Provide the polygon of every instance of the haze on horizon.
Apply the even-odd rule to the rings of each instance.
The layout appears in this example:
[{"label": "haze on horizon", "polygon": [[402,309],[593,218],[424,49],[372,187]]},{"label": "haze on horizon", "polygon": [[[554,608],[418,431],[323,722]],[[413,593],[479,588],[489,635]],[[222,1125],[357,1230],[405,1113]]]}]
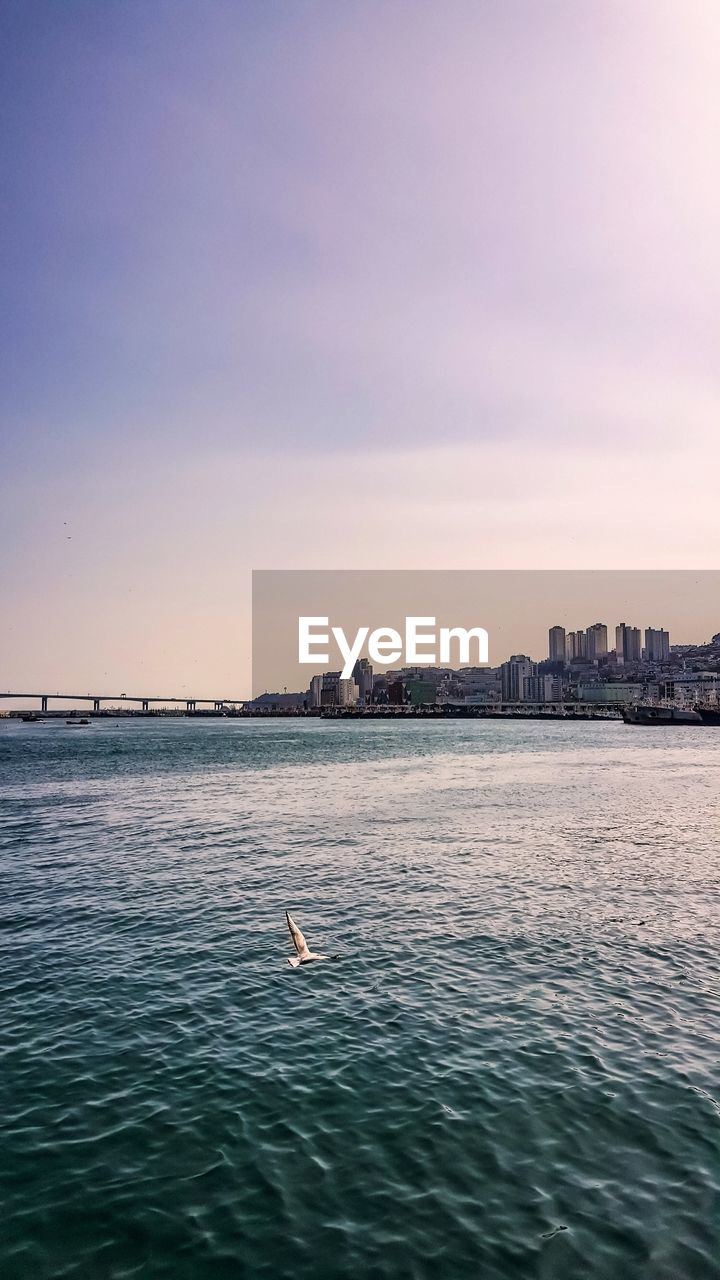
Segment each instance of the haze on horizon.
[{"label": "haze on horizon", "polygon": [[615,2],[422,0],[271,3],[23,0],[0,6],[3,336],[0,435],[0,687],[244,695],[249,693],[251,568],[714,568],[720,520],[717,498],[720,299],[720,9],[712,0]]}]

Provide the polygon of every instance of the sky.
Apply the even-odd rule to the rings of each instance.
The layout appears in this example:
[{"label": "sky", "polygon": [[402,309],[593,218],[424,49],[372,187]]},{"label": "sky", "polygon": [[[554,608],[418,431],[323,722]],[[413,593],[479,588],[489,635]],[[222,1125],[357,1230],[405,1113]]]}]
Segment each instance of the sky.
[{"label": "sky", "polygon": [[250,573],[254,569],[715,568],[720,521],[717,487],[720,414],[720,9],[714,0],[492,0],[247,0],[0,0],[0,686],[243,697],[250,690]]}]

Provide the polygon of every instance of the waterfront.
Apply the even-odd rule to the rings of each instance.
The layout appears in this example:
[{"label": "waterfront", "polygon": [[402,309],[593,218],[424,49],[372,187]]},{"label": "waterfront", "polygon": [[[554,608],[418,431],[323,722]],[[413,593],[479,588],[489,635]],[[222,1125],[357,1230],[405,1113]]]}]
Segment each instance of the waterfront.
[{"label": "waterfront", "polygon": [[[98,720],[82,734],[61,723],[0,722],[0,863],[5,891],[0,916],[5,998],[0,1016],[4,1212],[0,1269],[11,1280],[57,1277],[358,1277],[411,1277],[690,1280],[717,1276],[720,1251],[720,1098],[717,940],[720,732],[684,727],[645,734],[615,723],[371,721]],[[341,961],[292,972],[283,912],[288,905],[318,949],[342,953]]]}]

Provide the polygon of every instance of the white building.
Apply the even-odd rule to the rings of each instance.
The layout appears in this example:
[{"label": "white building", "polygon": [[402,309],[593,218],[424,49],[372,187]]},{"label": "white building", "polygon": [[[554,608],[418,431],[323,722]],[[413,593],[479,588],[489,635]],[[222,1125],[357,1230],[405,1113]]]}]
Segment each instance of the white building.
[{"label": "white building", "polygon": [[536,674],[536,666],[526,655],[513,655],[509,660],[501,665],[501,694],[503,702],[518,702],[524,700],[524,682],[525,678]]},{"label": "white building", "polygon": [[359,690],[357,685],[353,679],[344,679],[340,678],[337,683],[337,704],[341,706],[348,706],[357,704],[359,694]]},{"label": "white building", "polygon": [[538,703],[549,703],[562,701],[562,680],[556,675],[544,674],[527,676],[523,680],[523,701]]}]

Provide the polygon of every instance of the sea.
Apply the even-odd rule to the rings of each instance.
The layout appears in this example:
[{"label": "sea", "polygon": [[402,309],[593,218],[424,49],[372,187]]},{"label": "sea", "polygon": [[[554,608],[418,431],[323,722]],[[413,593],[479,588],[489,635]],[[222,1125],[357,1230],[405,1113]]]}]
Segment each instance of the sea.
[{"label": "sea", "polygon": [[[639,728],[617,722],[256,720],[152,717],[94,720],[89,727],[0,720],[0,1274],[4,1280],[346,1280],[707,1280],[720,1276],[720,729],[686,726]],[[325,961],[291,968],[287,908]]]}]

